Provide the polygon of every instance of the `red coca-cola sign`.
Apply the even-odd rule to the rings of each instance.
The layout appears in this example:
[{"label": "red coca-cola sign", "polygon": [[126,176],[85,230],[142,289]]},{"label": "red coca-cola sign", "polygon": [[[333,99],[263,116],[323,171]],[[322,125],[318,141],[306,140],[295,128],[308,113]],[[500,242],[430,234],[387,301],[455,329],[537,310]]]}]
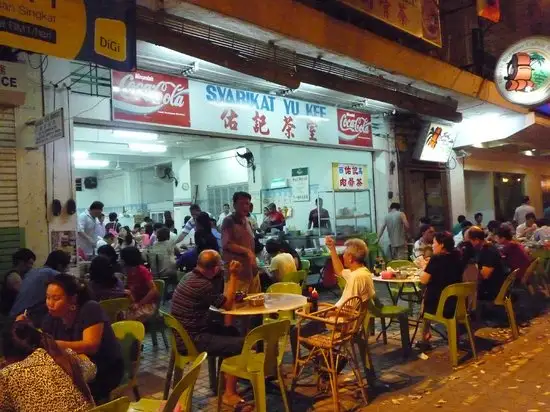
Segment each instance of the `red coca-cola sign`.
[{"label": "red coca-cola sign", "polygon": [[366,147],[372,147],[373,144],[372,139],[371,118],[370,114],[340,109],[337,110],[339,137],[339,144]]},{"label": "red coca-cola sign", "polygon": [[190,113],[189,82],[186,78],[142,71],[128,73],[113,71],[112,76],[113,120],[119,120],[140,122],[183,127],[190,127]]}]

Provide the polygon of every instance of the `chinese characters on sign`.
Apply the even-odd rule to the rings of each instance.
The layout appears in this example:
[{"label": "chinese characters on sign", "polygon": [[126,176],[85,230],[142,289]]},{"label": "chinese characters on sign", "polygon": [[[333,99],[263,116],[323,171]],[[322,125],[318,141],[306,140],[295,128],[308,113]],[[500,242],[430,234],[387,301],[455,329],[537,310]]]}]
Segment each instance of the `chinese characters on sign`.
[{"label": "chinese characters on sign", "polygon": [[439,47],[442,47],[439,4],[439,0],[339,0],[350,7],[367,14],[414,36],[422,39]]},{"label": "chinese characters on sign", "polygon": [[292,202],[310,201],[309,188],[309,179],[308,168],[297,168],[292,170],[291,184],[292,192]]},{"label": "chinese characters on sign", "polygon": [[333,163],[332,167],[333,171],[333,189],[336,191],[359,191],[367,189],[367,166],[365,165]]}]

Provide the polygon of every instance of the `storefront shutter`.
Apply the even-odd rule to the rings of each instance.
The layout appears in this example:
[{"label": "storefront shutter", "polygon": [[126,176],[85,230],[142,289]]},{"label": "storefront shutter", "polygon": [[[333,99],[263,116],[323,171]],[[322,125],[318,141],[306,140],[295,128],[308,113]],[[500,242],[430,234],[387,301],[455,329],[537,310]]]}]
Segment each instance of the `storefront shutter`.
[{"label": "storefront shutter", "polygon": [[1,108],[0,111],[0,273],[10,267],[11,263],[11,254],[20,247],[22,240],[21,232],[19,226],[17,192],[16,142],[14,108]]}]

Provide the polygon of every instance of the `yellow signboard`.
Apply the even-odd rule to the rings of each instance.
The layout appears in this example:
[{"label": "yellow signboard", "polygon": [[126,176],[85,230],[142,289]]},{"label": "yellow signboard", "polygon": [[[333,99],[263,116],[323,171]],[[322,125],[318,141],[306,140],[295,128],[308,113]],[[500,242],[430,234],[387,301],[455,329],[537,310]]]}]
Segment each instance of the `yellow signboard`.
[{"label": "yellow signboard", "polygon": [[65,58],[92,61],[118,70],[127,71],[135,68],[135,0],[0,0],[0,44],[19,49]]},{"label": "yellow signboard", "polygon": [[439,47],[442,47],[439,5],[439,0],[342,0],[340,1],[359,11],[363,12],[414,36],[422,39]]}]

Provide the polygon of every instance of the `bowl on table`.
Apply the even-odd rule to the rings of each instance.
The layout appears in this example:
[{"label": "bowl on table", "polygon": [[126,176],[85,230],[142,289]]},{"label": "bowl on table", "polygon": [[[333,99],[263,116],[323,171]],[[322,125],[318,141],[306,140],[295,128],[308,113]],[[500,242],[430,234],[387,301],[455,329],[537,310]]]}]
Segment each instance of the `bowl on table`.
[{"label": "bowl on table", "polygon": [[265,298],[263,294],[259,294],[261,295],[257,295],[249,297],[246,300],[251,307],[263,307],[265,304]]}]

